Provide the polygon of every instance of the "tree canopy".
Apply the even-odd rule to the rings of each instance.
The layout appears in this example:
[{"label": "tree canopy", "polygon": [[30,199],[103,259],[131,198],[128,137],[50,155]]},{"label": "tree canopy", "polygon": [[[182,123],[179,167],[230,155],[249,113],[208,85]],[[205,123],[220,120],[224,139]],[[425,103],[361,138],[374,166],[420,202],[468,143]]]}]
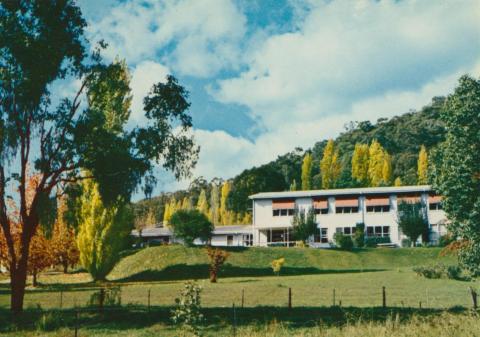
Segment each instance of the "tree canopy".
[{"label": "tree canopy", "polygon": [[185,244],[188,246],[193,246],[194,239],[199,239],[203,242],[208,242],[211,238],[214,227],[205,214],[197,210],[179,210],[173,214],[170,223],[176,237],[183,239]]}]

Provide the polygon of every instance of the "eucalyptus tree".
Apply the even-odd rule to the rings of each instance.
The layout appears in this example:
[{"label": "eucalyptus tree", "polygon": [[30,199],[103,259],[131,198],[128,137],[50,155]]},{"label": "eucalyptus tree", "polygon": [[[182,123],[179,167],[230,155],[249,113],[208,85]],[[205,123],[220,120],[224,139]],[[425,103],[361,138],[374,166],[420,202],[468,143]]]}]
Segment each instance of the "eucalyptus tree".
[{"label": "eucalyptus tree", "polygon": [[[118,75],[122,72],[122,62],[105,63],[100,56],[102,44],[89,55],[87,51],[89,44],[84,35],[86,24],[79,9],[73,1],[19,1],[0,2],[0,223],[10,256],[11,307],[16,313],[23,310],[28,258],[32,238],[40,226],[48,228],[55,218],[50,207],[56,191],[66,191],[68,185],[86,179],[95,179],[104,204],[113,203],[119,199],[127,200],[141,184],[149,194],[155,181],[153,173],[157,164],[173,172],[176,178],[188,176],[198,157],[198,150],[189,132],[192,125],[187,92],[172,76],[154,85],[144,101],[145,124],[141,127],[133,127],[127,130],[125,126],[130,110],[125,108],[129,101],[130,93],[127,78]],[[19,251],[15,249],[11,234],[12,224],[8,203],[9,197],[19,201],[20,207],[21,242]],[[62,97],[59,90],[52,90],[52,85],[62,81],[78,80],[79,86],[73,95]],[[27,168],[42,176],[32,195],[26,193]]]}]

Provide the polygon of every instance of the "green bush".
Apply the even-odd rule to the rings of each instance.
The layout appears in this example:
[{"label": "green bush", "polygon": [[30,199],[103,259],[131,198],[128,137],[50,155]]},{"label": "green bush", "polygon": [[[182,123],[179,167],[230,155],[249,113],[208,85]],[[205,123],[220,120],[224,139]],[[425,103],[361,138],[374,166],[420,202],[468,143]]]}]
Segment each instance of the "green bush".
[{"label": "green bush", "polygon": [[52,331],[56,330],[62,326],[62,321],[59,315],[52,312],[46,312],[41,315],[39,320],[36,323],[36,327],[37,331]]},{"label": "green bush", "polygon": [[343,250],[352,250],[354,245],[353,242],[352,238],[349,236],[347,236],[342,233],[335,233],[334,236],[334,240],[337,247]]},{"label": "green bush", "polygon": [[447,234],[445,235],[440,236],[438,245],[441,247],[443,247],[447,246],[454,241],[453,237],[451,235]]},{"label": "green bush", "polygon": [[409,238],[405,238],[401,240],[401,247],[407,248],[412,246],[411,241]]},{"label": "green bush", "polygon": [[355,246],[356,247],[360,248],[365,246],[365,226],[363,223],[359,223],[356,225],[356,229],[353,239]]},{"label": "green bush", "polygon": [[431,266],[421,266],[413,268],[413,271],[419,276],[431,279],[436,279],[445,278],[459,280],[467,280],[468,278],[463,275],[462,269],[458,266],[454,265],[446,266],[443,264],[439,263]]},{"label": "green bush", "polygon": [[379,237],[371,236],[373,237],[368,237],[365,239],[365,243],[366,247],[377,247],[378,244],[389,243],[391,243],[390,237]]}]

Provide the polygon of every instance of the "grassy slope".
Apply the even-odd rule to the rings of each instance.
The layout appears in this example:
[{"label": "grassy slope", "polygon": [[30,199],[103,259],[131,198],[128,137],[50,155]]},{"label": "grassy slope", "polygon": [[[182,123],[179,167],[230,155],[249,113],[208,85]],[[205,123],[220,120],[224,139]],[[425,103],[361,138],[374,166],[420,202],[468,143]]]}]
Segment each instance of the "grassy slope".
[{"label": "grassy slope", "polygon": [[[286,261],[283,272],[284,275],[295,275],[324,273],[330,271],[356,271],[380,269],[394,270],[398,268],[441,262],[448,264],[456,262],[453,257],[439,257],[440,248],[388,249],[368,249],[351,252],[303,248],[254,248],[246,249],[231,249],[225,274],[231,276],[266,276],[271,274],[270,264],[273,259],[284,257]],[[185,278],[203,278],[207,276],[207,257],[203,248],[186,248],[182,246],[163,246],[144,249],[126,257],[118,264],[110,275],[110,279],[116,280],[128,278],[142,280],[156,279],[163,280],[170,277]]]}]

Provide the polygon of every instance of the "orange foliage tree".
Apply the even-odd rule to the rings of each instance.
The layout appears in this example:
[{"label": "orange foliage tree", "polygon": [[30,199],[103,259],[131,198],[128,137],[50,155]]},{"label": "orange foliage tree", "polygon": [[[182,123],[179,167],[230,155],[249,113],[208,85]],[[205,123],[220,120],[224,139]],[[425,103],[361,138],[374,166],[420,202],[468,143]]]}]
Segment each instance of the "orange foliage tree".
[{"label": "orange foliage tree", "polygon": [[66,203],[64,199],[59,199],[58,203],[57,218],[54,225],[51,242],[51,248],[53,255],[55,265],[59,265],[63,267],[63,272],[67,273],[69,266],[73,268],[79,261],[79,252],[76,241],[74,229],[68,226],[64,219],[64,215],[66,211]]}]

